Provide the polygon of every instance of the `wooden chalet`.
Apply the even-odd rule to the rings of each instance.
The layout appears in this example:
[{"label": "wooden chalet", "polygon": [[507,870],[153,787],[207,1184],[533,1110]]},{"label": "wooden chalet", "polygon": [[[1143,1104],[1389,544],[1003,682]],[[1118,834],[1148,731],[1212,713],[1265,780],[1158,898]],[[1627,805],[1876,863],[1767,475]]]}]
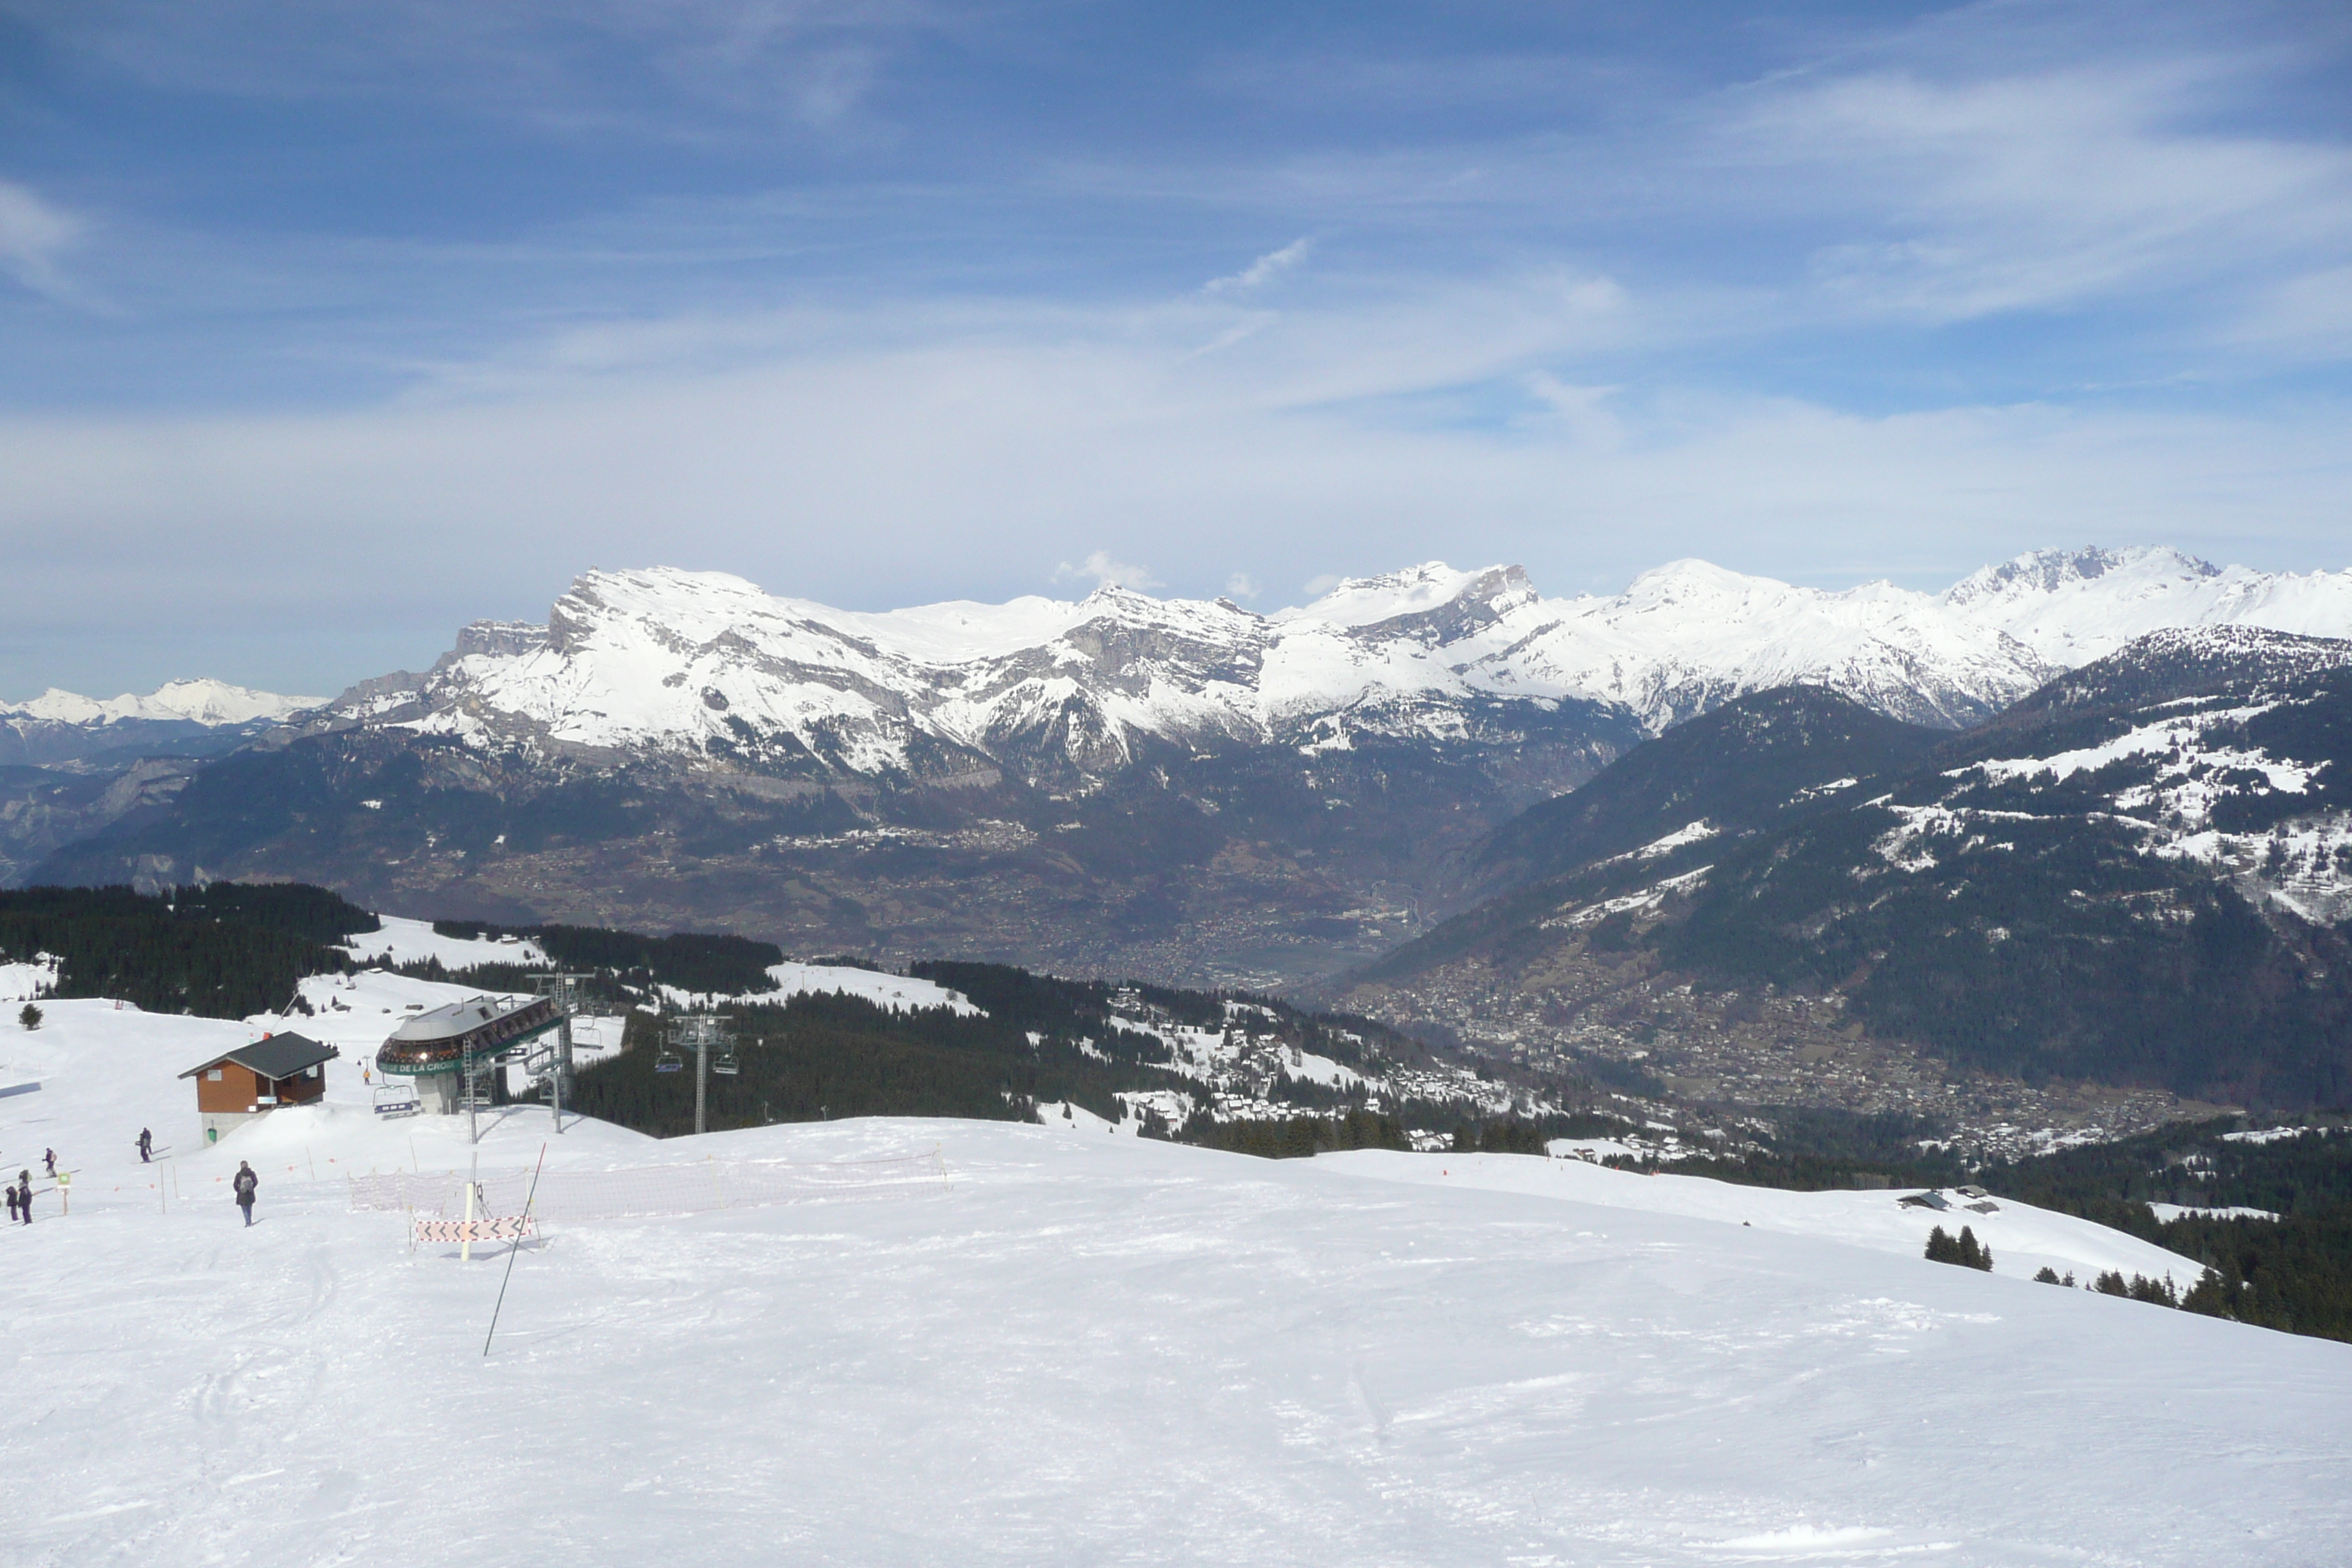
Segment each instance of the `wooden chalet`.
[{"label": "wooden chalet", "polygon": [[338,1049],[292,1032],[267,1036],[178,1075],[196,1081],[198,1112],[207,1145],[246,1121],[284,1105],[311,1103],[322,1099],[325,1088],[324,1063],[340,1056]]}]

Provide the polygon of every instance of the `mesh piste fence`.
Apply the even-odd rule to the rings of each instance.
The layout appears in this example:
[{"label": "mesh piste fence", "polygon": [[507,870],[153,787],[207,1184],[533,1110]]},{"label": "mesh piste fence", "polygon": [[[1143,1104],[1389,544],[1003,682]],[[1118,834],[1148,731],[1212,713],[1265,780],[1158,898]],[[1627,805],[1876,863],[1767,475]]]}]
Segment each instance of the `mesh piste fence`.
[{"label": "mesh piste fence", "polygon": [[[530,1213],[550,1223],[683,1215],[801,1203],[940,1194],[949,1190],[944,1161],[937,1151],[922,1154],[835,1163],[717,1160],[603,1170],[554,1169],[541,1173]],[[465,1214],[467,1175],[460,1172],[360,1175],[351,1179],[352,1206],[359,1210],[390,1210],[455,1219]],[[485,1215],[520,1215],[531,1187],[530,1168],[482,1171],[477,1213]]]}]

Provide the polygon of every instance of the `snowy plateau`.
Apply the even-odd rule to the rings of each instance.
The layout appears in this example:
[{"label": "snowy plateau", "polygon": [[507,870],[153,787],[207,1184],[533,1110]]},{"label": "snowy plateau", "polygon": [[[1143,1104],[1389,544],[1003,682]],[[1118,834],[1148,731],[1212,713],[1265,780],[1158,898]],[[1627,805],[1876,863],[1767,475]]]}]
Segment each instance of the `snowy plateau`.
[{"label": "snowy plateau", "polygon": [[[2352,1521],[2352,1348],[2030,1281],[2034,1266],[2188,1275],[2195,1266],[2120,1233],[2014,1204],[1972,1218],[1999,1261],[1991,1275],[1921,1259],[1922,1215],[1884,1193],[1786,1194],[1538,1157],[1360,1153],[1273,1163],[1105,1133],[1101,1126],[879,1120],[766,1128],[657,1142],[591,1121],[552,1137],[544,1108],[498,1112],[478,1152],[484,1172],[525,1173],[547,1152],[541,1194],[622,1172],[685,1187],[746,1167],[812,1178],[800,1200],[656,1217],[549,1220],[520,1251],[410,1241],[406,1215],[356,1206],[372,1176],[460,1179],[475,1157],[457,1118],[376,1119],[352,1048],[329,1066],[327,1097],[200,1146],[185,1071],[268,1024],[151,1016],[100,1000],[56,1000],[42,1028],[1,1037],[0,1094],[0,1155],[13,1171],[56,1149],[71,1198],[37,1176],[35,1224],[10,1227],[0,1559],[13,1565],[619,1563],[1567,1564],[2340,1564]],[[428,983],[366,973],[337,981],[352,1046],[433,991]],[[827,1194],[815,1176],[896,1160],[934,1173],[897,1189]],[[242,1227],[227,1184],[241,1158],[261,1173],[257,1225]],[[143,1125],[163,1147],[151,1166],[131,1146]]]}]

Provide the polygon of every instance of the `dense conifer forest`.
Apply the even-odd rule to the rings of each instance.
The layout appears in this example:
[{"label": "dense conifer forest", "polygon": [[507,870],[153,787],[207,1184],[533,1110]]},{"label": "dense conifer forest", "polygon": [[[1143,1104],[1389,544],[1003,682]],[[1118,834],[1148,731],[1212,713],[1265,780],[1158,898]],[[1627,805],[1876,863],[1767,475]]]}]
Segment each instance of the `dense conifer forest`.
[{"label": "dense conifer forest", "polygon": [[126,888],[36,888],[0,892],[0,962],[31,962],[44,952],[62,961],[51,994],[62,997],[117,996],[149,1011],[230,1019],[285,1006],[303,975],[348,971],[351,961],[331,945],[349,934],[379,929],[377,918],[323,889],[306,886],[215,883],[151,897]]}]

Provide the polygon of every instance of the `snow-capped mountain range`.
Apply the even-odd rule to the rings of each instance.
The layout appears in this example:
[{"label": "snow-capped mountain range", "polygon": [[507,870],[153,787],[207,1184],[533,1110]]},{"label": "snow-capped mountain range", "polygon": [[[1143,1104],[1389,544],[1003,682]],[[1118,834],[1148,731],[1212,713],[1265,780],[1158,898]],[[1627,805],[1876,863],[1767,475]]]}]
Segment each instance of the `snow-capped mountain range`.
[{"label": "snow-capped mountain range", "polygon": [[1954,728],[1982,721],[2059,673],[2158,627],[2237,623],[2321,636],[2352,635],[2352,571],[2282,575],[2211,565],[2168,548],[2035,552],[1976,574],[1937,595],[1879,583],[1825,592],[1683,560],[1642,574],[1620,595],[1547,599],[1515,565],[1465,572],[1434,563],[1340,584],[1313,604],[1262,616],[1228,601],[1163,600],[1112,586],[1074,603],[1031,596],[1002,605],[954,602],[870,614],[772,595],[738,576],[662,568],[589,572],[552,608],[548,626],[480,623],[428,675],[365,682],[319,715],[325,723],[394,725],[481,743],[530,740],[564,748],[678,750],[849,773],[939,775],[996,763],[1097,776],[1128,763],[1147,737],[1197,748],[1280,742],[1328,749],[1370,734],[1445,738],[1480,708],[1601,704],[1622,709],[1652,733],[1740,693],[1791,683],[1822,684],[1909,721]]},{"label": "snow-capped mountain range", "polygon": [[125,693],[109,700],[97,700],[53,688],[25,702],[0,702],[0,720],[18,719],[72,725],[106,725],[135,721],[156,722],[191,722],[209,728],[284,719],[299,710],[320,705],[324,699],[280,696],[207,679],[173,680],[145,695]]},{"label": "snow-capped mountain range", "polygon": [[257,691],[212,679],[174,680],[150,693],[98,700],[55,689],[24,702],[0,702],[0,762],[39,764],[76,763],[110,754],[121,762],[144,754],[209,755],[229,749],[322,700]]}]

